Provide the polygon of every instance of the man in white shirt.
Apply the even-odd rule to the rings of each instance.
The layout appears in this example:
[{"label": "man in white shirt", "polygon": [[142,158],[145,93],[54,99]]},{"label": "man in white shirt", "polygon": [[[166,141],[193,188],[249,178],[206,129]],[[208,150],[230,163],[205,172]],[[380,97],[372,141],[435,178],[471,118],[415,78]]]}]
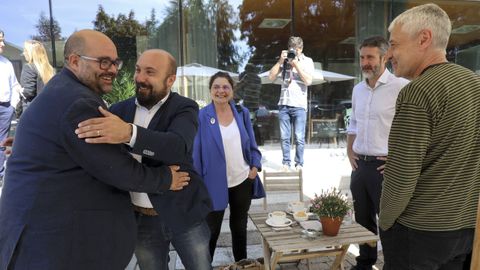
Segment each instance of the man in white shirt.
[{"label": "man in white shirt", "polygon": [[312,82],[312,77],[314,70],[314,64],[312,59],[303,55],[303,40],[299,37],[291,36],[288,43],[289,50],[283,50],[277,63],[271,69],[269,73],[269,80],[274,81],[281,72],[282,83],[279,104],[279,115],[278,113],[280,127],[281,145],[283,157],[282,162],[284,170],[288,170],[291,162],[290,155],[290,145],[292,126],[292,122],[294,128],[296,152],[294,161],[297,170],[301,169],[304,163],[303,155],[304,151],[307,102],[307,91],[308,87]]},{"label": "man in white shirt", "polygon": [[[374,36],[364,40],[360,46],[360,62],[362,73],[365,79],[354,87],[352,95],[352,112],[348,129],[347,142],[347,152],[352,169],[350,188],[353,196],[355,216],[357,222],[377,235],[377,216],[379,212],[379,204],[381,193],[383,177],[383,170],[388,151],[388,138],[391,125],[395,112],[396,99],[400,91],[409,81],[405,79],[396,77],[388,71],[385,66],[387,60],[386,55],[389,45],[387,40],[379,36]],[[357,264],[351,269],[371,269],[377,259],[377,249],[366,244],[360,246],[360,255],[356,258]]]},{"label": "man in white shirt", "polygon": [[[14,114],[14,107],[11,105],[12,97],[15,93],[15,89],[20,86],[15,75],[14,71],[13,66],[10,61],[6,58],[4,56],[0,55],[0,141],[2,141],[7,137]],[[0,186],[2,186],[4,173],[4,165],[6,158],[4,151],[5,151],[5,146],[0,149]],[[4,40],[4,32],[0,29],[0,54],[4,53],[3,52],[3,48],[5,47]]]}]

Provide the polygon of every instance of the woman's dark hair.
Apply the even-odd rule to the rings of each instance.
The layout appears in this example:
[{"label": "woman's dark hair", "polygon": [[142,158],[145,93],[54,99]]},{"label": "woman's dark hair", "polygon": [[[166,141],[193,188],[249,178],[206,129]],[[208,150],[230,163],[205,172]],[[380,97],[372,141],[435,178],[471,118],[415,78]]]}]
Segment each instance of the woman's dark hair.
[{"label": "woman's dark hair", "polygon": [[220,71],[220,72],[215,73],[213,76],[211,76],[209,83],[209,89],[211,89],[213,84],[214,80],[218,78],[223,78],[227,79],[230,84],[233,90],[235,86],[234,80],[232,78],[229,74],[230,73]]}]

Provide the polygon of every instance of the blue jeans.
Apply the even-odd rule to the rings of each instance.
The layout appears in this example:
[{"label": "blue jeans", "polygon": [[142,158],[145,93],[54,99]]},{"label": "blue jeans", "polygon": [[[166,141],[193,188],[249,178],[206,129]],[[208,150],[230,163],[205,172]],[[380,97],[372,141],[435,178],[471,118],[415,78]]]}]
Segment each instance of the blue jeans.
[{"label": "blue jeans", "polygon": [[[13,117],[14,115],[14,107],[10,106],[6,106],[0,105],[0,141],[3,141],[8,135]],[[1,150],[0,151],[0,177],[3,177],[4,173],[4,165],[6,158],[6,156],[3,149]]]},{"label": "blue jeans", "polygon": [[294,128],[295,140],[296,151],[295,156],[295,166],[299,165],[303,166],[304,161],[303,159],[305,140],[306,111],[304,108],[287,106],[281,105],[279,108],[279,118],[281,141],[281,145],[283,157],[282,164],[290,166],[291,159],[290,158],[290,147],[292,123]]},{"label": "blue jeans", "polygon": [[192,226],[189,230],[182,233],[172,234],[171,230],[155,216],[147,216],[136,212],[138,227],[138,235],[135,249],[135,253],[141,270],[168,270],[170,244],[171,242],[182,261],[186,269],[211,270],[211,258],[209,250],[210,231],[206,222],[202,221]]}]

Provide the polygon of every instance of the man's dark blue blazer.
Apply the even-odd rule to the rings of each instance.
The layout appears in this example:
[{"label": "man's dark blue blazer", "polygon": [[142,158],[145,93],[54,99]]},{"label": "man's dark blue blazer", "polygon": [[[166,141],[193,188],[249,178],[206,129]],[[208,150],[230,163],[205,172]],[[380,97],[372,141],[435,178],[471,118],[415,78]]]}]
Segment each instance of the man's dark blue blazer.
[{"label": "man's dark blue blazer", "polygon": [[44,90],[32,103],[22,116],[17,129],[12,154],[8,160],[5,181],[0,202],[0,270],[10,269],[15,270],[86,270],[125,269],[133,254],[137,227],[128,191],[157,193],[166,192],[171,184],[171,172],[167,166],[151,168],[139,163],[131,156],[124,145],[88,144],[78,138],[74,131],[80,121],[99,116],[98,106],[106,107],[101,98],[95,93],[77,80],[74,74],[68,69],[64,69],[47,84]]},{"label": "man's dark blue blazer", "polygon": [[[161,220],[174,233],[182,233],[202,221],[211,210],[211,201],[207,190],[202,180],[194,169],[192,155],[194,140],[198,126],[198,105],[192,100],[171,92],[167,99],[154,116],[149,124],[148,128],[137,127],[136,143],[130,152],[142,155],[142,163],[154,167],[164,165],[179,165],[181,171],[188,171],[191,179],[188,186],[180,191],[168,191],[157,194],[148,194],[150,201],[158,213]],[[110,111],[129,123],[133,123],[136,110],[135,98],[134,97],[113,105]]]}]

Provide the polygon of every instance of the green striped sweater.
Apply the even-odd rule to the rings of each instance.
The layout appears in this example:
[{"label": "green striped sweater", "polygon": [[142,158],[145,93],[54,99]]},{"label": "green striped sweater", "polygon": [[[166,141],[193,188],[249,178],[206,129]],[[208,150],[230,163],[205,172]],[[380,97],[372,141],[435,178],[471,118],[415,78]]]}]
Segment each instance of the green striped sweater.
[{"label": "green striped sweater", "polygon": [[428,231],[448,231],[475,227],[476,212],[480,189],[480,76],[465,68],[455,64],[447,63],[432,66],[402,89],[397,99],[395,116],[391,128],[388,146],[389,152],[385,170],[380,207],[380,227],[385,230],[391,227],[395,221],[410,228]]}]

